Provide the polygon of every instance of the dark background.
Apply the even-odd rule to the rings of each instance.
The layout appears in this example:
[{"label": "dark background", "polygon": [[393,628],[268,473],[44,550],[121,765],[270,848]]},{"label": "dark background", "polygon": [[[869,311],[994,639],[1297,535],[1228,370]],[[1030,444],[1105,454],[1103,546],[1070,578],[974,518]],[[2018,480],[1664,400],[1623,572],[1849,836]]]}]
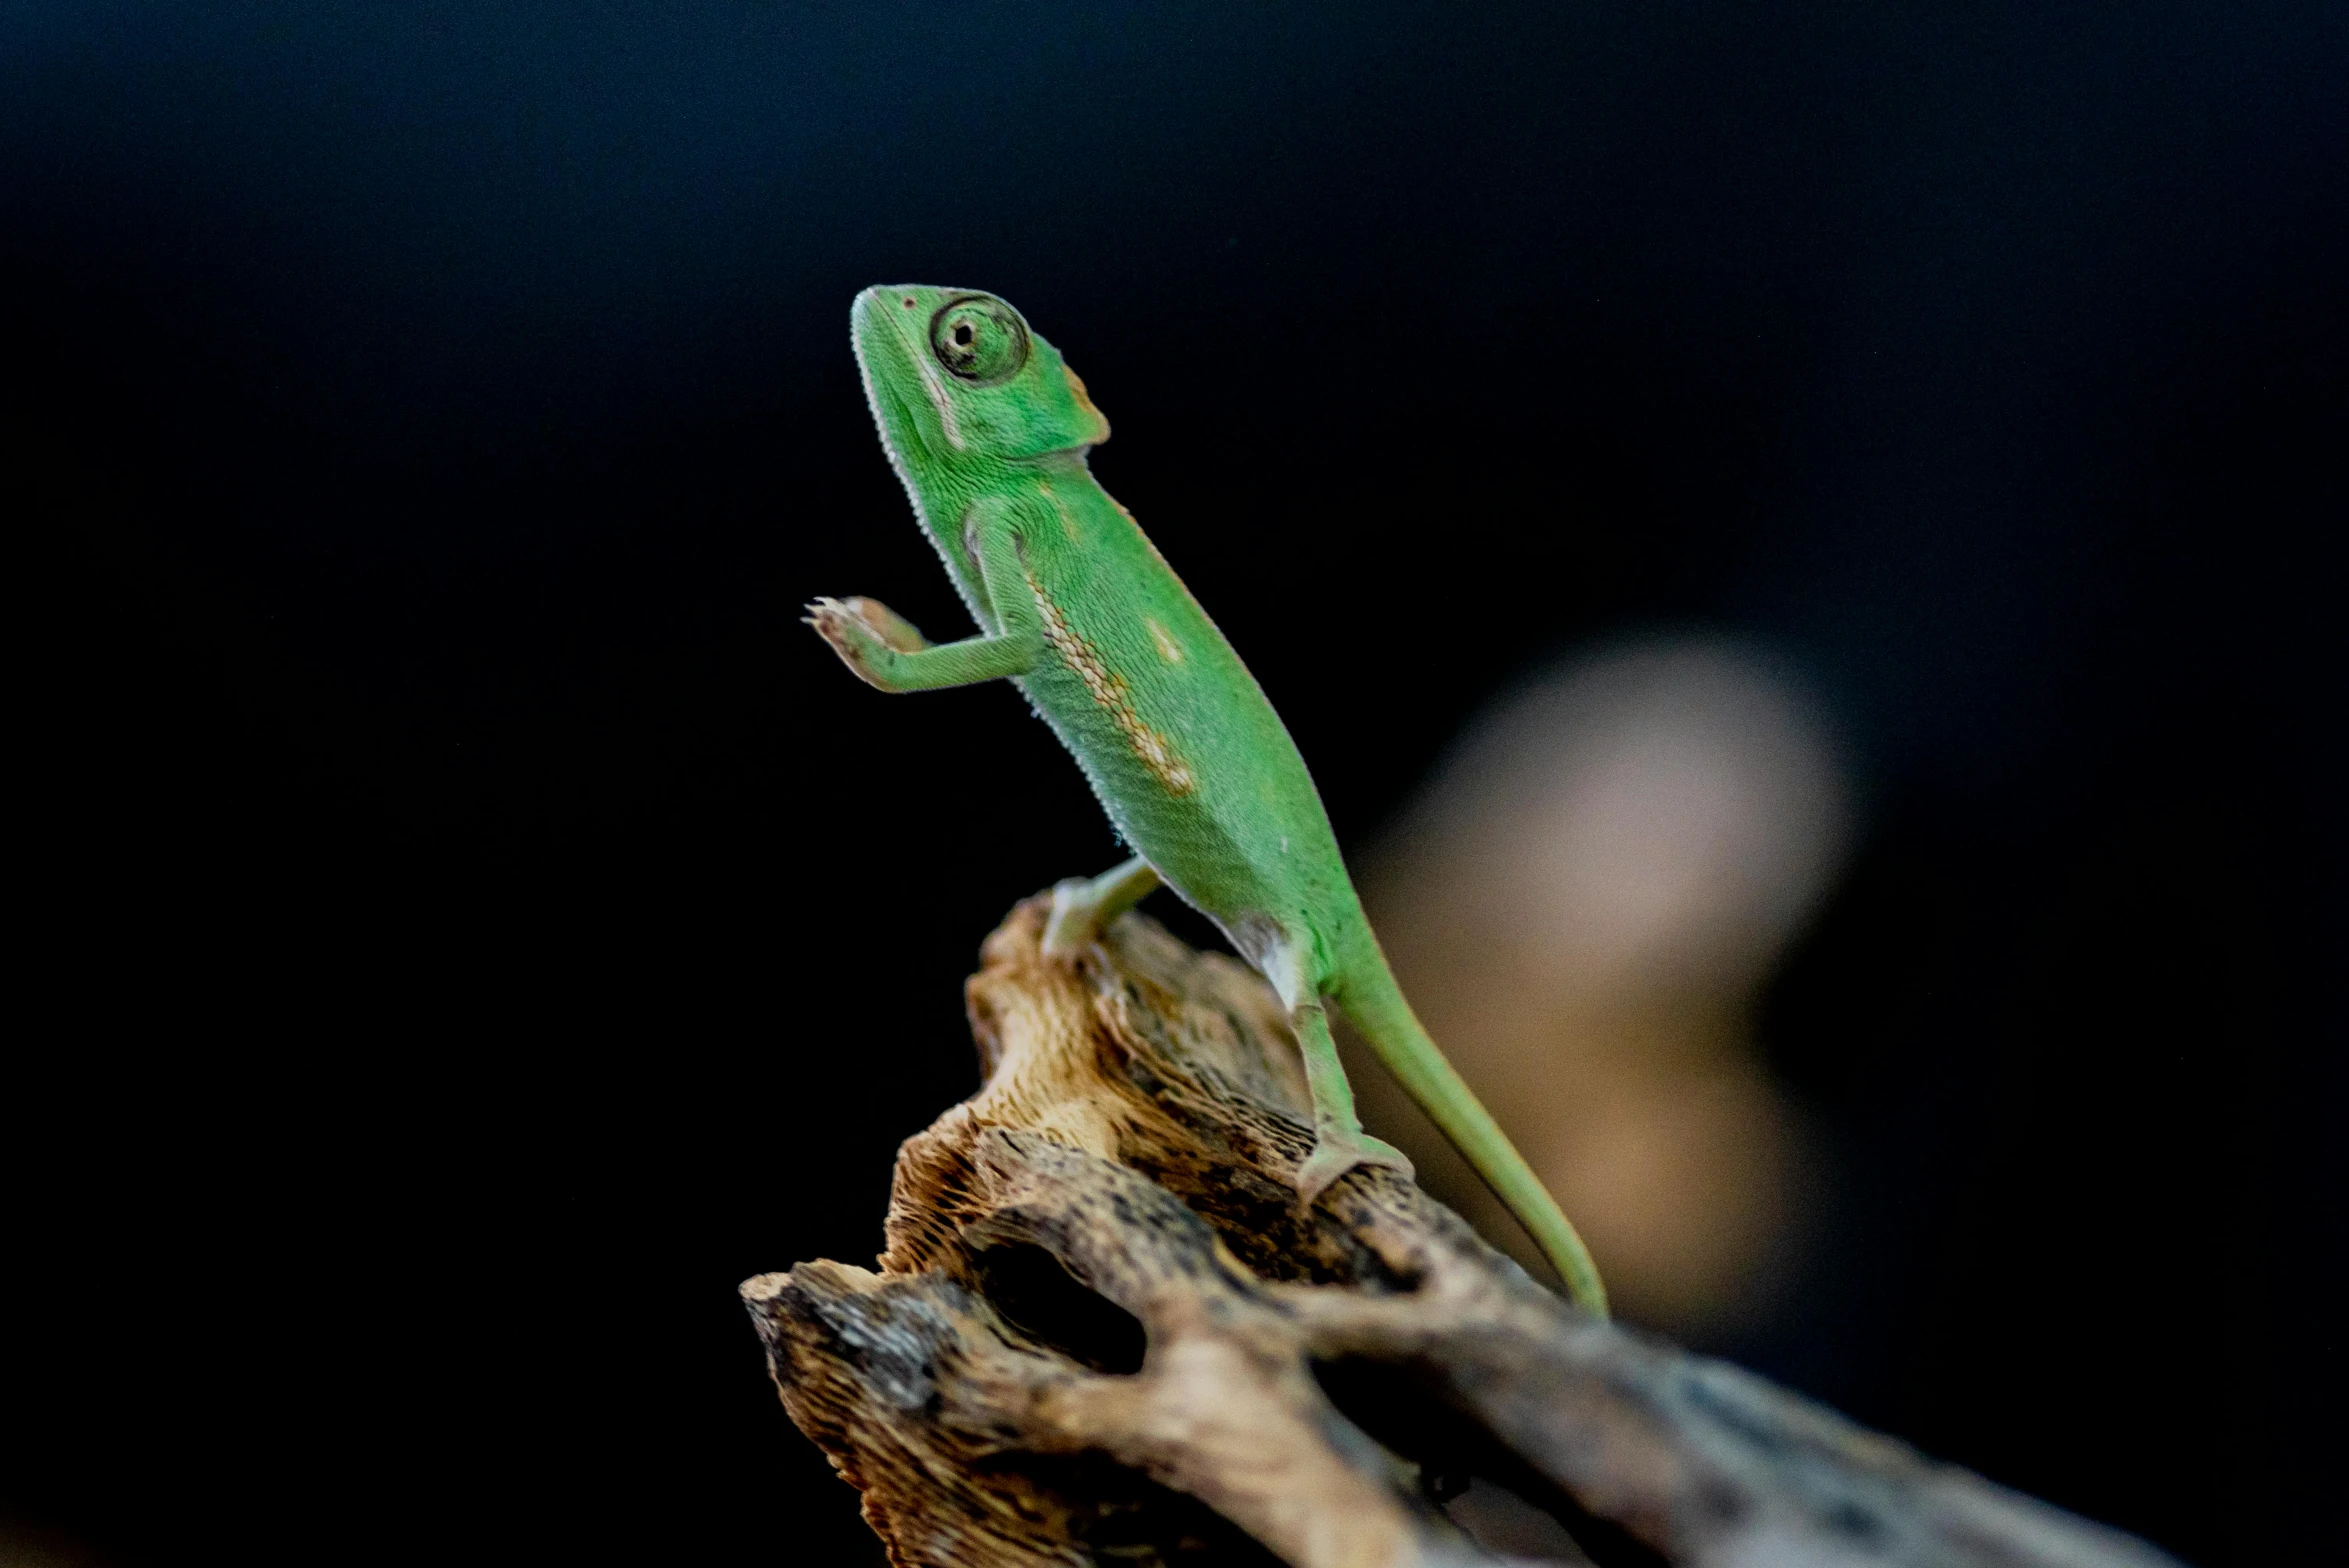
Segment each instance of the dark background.
[{"label": "dark background", "polygon": [[1849,1197],[1777,1334],[1723,1348],[1933,1450],[2214,1564],[2319,1559],[2318,1502],[2340,1482],[2312,1427],[2341,1355],[2344,855],[2340,536],[2349,335],[2349,11],[2332,4],[953,5],[108,5],[13,5],[0,25],[0,272],[19,935],[0,1082],[0,1506],[120,1564],[551,1560],[871,1561],[852,1498],[781,1416],[732,1289],[751,1272],[874,1252],[893,1144],[974,1084],[958,982],[1010,901],[1115,853],[1078,775],[1007,687],[887,701],[852,681],[794,618],[812,593],[874,593],[940,633],[960,617],[871,435],[845,340],[852,291],[900,278],[998,289],[1070,356],[1119,431],[1095,464],[1207,601],[1285,711],[1349,845],[1376,835],[1472,710],[1531,661],[1643,626],[1724,628],[1783,651],[1831,705],[1862,775],[1868,826],[1850,874],[1768,1000],[1772,1059],[1827,1130]]}]

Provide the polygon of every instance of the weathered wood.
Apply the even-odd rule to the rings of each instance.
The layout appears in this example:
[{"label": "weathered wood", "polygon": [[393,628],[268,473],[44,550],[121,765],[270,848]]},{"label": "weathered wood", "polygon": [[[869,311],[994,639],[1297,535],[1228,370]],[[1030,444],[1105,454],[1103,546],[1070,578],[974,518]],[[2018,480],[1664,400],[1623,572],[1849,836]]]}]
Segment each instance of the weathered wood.
[{"label": "weathered wood", "polygon": [[1310,1213],[1297,1212],[1290,1180],[1310,1146],[1303,1078],[1277,1001],[1252,972],[1130,915],[1073,966],[1039,956],[1044,901],[1029,900],[990,938],[967,996],[987,1085],[901,1149],[879,1273],[824,1261],[753,1279],[742,1288],[787,1410],[863,1496],[866,1516],[903,1568],[1029,1568],[1033,1565],[1287,1563],[1299,1568],[1413,1568],[1521,1555],[1573,1562],[2143,1568],[2170,1561],[2149,1548],[1920,1456],[1746,1373],[1576,1313],[1409,1182],[1381,1169],[1351,1173]]}]

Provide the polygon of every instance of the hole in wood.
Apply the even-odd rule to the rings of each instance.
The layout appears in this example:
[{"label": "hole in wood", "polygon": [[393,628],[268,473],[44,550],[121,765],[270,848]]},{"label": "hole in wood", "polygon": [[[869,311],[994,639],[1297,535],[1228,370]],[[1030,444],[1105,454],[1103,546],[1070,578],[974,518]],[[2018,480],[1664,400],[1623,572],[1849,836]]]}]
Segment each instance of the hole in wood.
[{"label": "hole in wood", "polygon": [[1076,1281],[1050,1252],[1031,1244],[1005,1244],[980,1253],[974,1260],[984,1296],[1009,1326],[1039,1346],[1056,1350],[1093,1370],[1112,1375],[1132,1375],[1141,1371],[1147,1340],[1142,1324],[1130,1313]]},{"label": "hole in wood", "polygon": [[1487,1550],[1508,1556],[1597,1564],[1597,1568],[1667,1568],[1669,1559],[1613,1523],[1594,1516],[1406,1366],[1349,1357],[1311,1363],[1313,1373],[1332,1405],[1383,1447],[1420,1466],[1422,1494]]},{"label": "hole in wood", "polygon": [[1022,1479],[1070,1510],[1069,1535],[1100,1568],[1283,1568],[1280,1558],[1202,1503],[1097,1454],[1066,1458],[1022,1455],[1016,1463]]}]

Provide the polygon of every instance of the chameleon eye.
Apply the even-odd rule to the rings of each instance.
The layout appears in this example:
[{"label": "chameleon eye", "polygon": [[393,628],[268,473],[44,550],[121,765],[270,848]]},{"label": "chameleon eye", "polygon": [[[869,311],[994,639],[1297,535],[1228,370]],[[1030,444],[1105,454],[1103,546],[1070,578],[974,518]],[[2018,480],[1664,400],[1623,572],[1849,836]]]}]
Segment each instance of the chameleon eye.
[{"label": "chameleon eye", "polygon": [[1030,341],[1024,322],[1010,306],[989,296],[971,295],[951,300],[938,311],[931,325],[931,346],[940,364],[956,377],[982,386],[1008,379],[1022,368],[1029,357]]}]

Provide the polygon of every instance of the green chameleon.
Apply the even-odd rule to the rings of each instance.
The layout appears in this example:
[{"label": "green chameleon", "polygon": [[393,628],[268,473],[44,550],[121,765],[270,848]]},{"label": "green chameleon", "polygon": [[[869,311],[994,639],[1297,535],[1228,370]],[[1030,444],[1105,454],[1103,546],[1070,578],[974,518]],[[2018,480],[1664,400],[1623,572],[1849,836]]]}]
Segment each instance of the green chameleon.
[{"label": "green chameleon", "polygon": [[858,676],[885,692],[909,692],[1010,678],[1069,748],[1136,858],[1100,877],[1059,884],[1044,941],[1047,954],[1068,956],[1162,881],[1218,925],[1288,1006],[1313,1097],[1317,1144],[1296,1179],[1305,1206],[1356,1164],[1411,1168],[1400,1152],[1363,1132],[1322,1005],[1326,997],[1345,1011],[1382,1061],[1526,1227],[1584,1309],[1605,1315],[1604,1289],[1582,1240],[1501,1129],[1427,1035],[1394,981],[1348,876],[1323,805],[1295,743],[1241,659],[1133,519],[1090,475],[1086,452],[1110,433],[1078,377],[1005,301],[976,291],[905,285],[864,290],[852,305],[852,342],[881,438],[922,523],[984,635],[933,646],[908,622],[873,599],[815,600],[808,620]]}]

